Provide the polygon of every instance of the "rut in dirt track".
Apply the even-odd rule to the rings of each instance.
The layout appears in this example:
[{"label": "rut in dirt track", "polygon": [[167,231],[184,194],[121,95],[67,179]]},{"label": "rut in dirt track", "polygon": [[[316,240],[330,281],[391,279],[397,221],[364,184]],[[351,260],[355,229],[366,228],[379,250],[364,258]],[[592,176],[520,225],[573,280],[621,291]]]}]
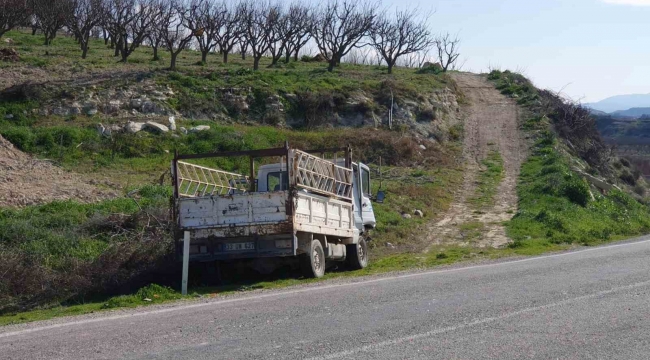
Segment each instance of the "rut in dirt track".
[{"label": "rut in dirt track", "polygon": [[[464,93],[469,104],[464,109],[464,133],[463,154],[465,162],[464,179],[461,191],[456,196],[450,208],[443,219],[434,224],[430,230],[430,247],[436,245],[456,245],[486,247],[500,247],[506,245],[509,241],[502,223],[512,218],[517,208],[516,184],[522,162],[526,157],[526,146],[519,128],[519,109],[515,101],[501,94],[484,76],[466,73],[458,73],[452,75],[458,86]],[[503,160],[504,170],[504,178],[499,185],[493,203],[486,208],[476,209],[468,201],[476,192],[476,179],[481,170],[482,162],[491,151],[498,151]],[[482,224],[482,226],[474,225],[482,235],[470,240],[463,231],[463,224]]]}]

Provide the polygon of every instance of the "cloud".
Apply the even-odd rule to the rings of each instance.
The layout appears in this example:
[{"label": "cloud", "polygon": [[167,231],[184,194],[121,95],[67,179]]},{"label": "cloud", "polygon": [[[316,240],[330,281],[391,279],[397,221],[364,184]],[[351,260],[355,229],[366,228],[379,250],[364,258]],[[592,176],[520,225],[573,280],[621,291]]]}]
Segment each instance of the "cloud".
[{"label": "cloud", "polygon": [[602,2],[610,4],[620,5],[641,6],[650,6],[650,0],[601,0]]}]

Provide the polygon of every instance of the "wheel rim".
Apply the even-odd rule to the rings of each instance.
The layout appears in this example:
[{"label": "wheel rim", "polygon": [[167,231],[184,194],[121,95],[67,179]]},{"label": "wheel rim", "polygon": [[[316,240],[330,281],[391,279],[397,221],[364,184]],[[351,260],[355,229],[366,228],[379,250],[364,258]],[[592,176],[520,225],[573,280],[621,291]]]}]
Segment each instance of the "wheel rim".
[{"label": "wheel rim", "polygon": [[313,252],[313,259],[314,269],[318,272],[320,272],[321,268],[321,257],[319,252],[315,249]]}]

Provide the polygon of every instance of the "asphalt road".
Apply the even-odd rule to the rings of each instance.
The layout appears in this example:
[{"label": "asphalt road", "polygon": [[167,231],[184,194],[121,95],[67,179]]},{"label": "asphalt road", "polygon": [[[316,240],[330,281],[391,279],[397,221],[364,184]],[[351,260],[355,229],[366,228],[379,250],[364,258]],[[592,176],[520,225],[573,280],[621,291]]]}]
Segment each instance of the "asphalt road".
[{"label": "asphalt road", "polygon": [[542,257],[381,278],[359,279],[352,283],[332,283],[200,303],[180,304],[91,317],[72,318],[0,328],[0,359],[261,359],[284,358],[339,359],[504,359],[527,358],[552,359],[650,359],[650,240],[645,240]]}]

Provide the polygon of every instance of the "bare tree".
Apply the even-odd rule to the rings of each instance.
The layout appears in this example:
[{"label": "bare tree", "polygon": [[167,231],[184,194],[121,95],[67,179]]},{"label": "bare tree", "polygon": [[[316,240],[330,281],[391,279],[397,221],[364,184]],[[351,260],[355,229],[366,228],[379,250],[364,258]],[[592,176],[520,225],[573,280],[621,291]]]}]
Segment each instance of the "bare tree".
[{"label": "bare tree", "polygon": [[86,58],[89,45],[89,41],[91,36],[91,30],[100,23],[104,11],[103,2],[102,0],[73,0],[73,10],[70,17],[68,27],[72,30],[80,45],[82,52],[82,59]]},{"label": "bare tree", "polygon": [[187,26],[196,38],[202,57],[201,62],[206,63],[208,53],[213,50],[216,45],[216,36],[221,28],[224,9],[222,4],[217,4],[212,0],[193,0],[190,5],[189,17],[187,19]]},{"label": "bare tree", "polygon": [[[221,26],[215,36],[219,46],[219,50],[223,57],[223,63],[228,63],[228,54],[232,51],[236,44],[240,43],[240,40],[243,36],[245,30],[243,29],[242,24],[243,17],[242,16],[245,6],[225,2],[222,6],[224,10],[221,21]],[[246,47],[244,47],[244,57]]]},{"label": "bare tree", "polygon": [[310,33],[313,23],[313,12],[311,8],[303,4],[295,3],[289,6],[287,15],[288,19],[288,24],[290,31],[286,31],[287,34],[285,46],[285,62],[289,63],[292,54],[296,62],[298,59],[300,50],[304,47],[311,38],[311,33]]},{"label": "bare tree", "polygon": [[329,61],[328,71],[333,71],[334,67],[338,65],[343,57],[352,49],[358,47],[361,40],[368,35],[369,31],[373,28],[376,16],[376,10],[377,4],[366,3],[362,3],[351,0],[330,0],[324,7],[319,10],[312,29],[312,34],[322,54]]},{"label": "bare tree", "polygon": [[29,4],[26,0],[0,0],[0,37],[10,30],[25,23],[27,23],[32,13]]},{"label": "bare tree", "polygon": [[445,72],[451,68],[452,69],[457,60],[460,55],[458,51],[459,51],[460,40],[457,36],[453,37],[448,33],[438,36],[435,41],[436,46],[438,54],[438,60],[440,64]]},{"label": "bare tree", "polygon": [[248,46],[252,52],[254,64],[252,69],[258,70],[261,57],[268,51],[274,38],[274,29],[279,13],[277,7],[269,2],[255,3],[251,0],[242,4],[243,25],[246,29],[245,36]]},{"label": "bare tree", "polygon": [[275,7],[275,12],[272,25],[271,32],[269,35],[269,40],[270,44],[269,48],[269,52],[271,56],[271,63],[269,67],[275,66],[281,58],[286,49],[286,45],[289,37],[291,37],[294,30],[287,14],[281,4],[277,4]]},{"label": "bare tree", "polygon": [[152,61],[156,61],[160,60],[160,55],[159,57],[158,51],[161,46],[163,42],[162,38],[161,33],[160,31],[153,30],[148,33],[146,37],[147,41],[147,45],[151,47],[153,52],[153,56]]},{"label": "bare tree", "polygon": [[152,29],[162,2],[158,3],[154,0],[108,0],[109,2],[105,16],[105,22],[108,30],[115,39],[116,49],[116,55],[121,55],[121,61],[126,63],[128,58],[142,43]]},{"label": "bare tree", "polygon": [[72,10],[73,2],[68,0],[34,0],[33,2],[34,9],[34,13],[38,19],[38,23],[45,38],[44,45],[50,45],[53,40],[56,36],[58,31],[67,23]]},{"label": "bare tree", "polygon": [[418,8],[411,10],[397,11],[394,18],[388,18],[385,14],[378,18],[375,26],[370,35],[371,42],[376,51],[381,55],[388,66],[388,73],[392,75],[392,71],[399,58],[405,55],[415,53],[426,49],[433,45],[434,41],[428,28],[427,23],[429,15],[420,17]]},{"label": "bare tree", "polygon": [[171,56],[170,65],[170,70],[176,70],[176,65],[177,57],[182,51],[188,47],[194,36],[188,25],[188,20],[190,13],[190,9],[183,4],[182,0],[168,0],[162,4],[161,15],[157,22],[158,31],[160,32],[162,41],[169,52]]}]

